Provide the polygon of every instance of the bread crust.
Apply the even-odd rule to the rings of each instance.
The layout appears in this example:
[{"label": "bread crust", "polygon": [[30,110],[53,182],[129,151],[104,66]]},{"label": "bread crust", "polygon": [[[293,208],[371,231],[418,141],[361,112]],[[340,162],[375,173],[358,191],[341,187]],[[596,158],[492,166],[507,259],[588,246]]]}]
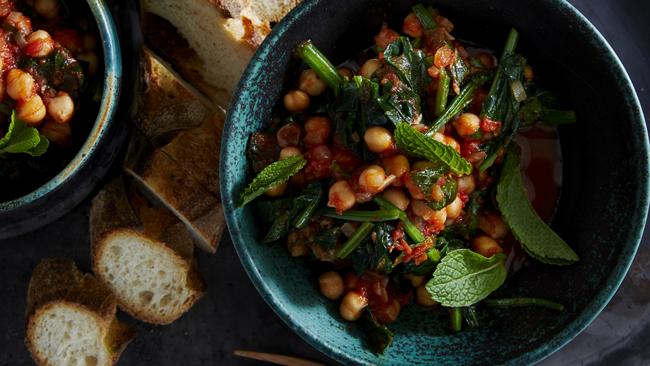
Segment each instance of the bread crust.
[{"label": "bread crust", "polygon": [[42,260],[34,270],[28,288],[26,319],[25,344],[37,364],[46,366],[50,364],[45,356],[40,353],[33,342],[38,319],[57,307],[65,307],[88,315],[95,319],[103,336],[103,342],[106,346],[111,358],[110,364],[115,364],[122,352],[135,335],[133,330],[117,320],[116,315],[117,300],[108,287],[91,275],[81,273],[72,260],[60,258]]},{"label": "bread crust", "polygon": [[[104,256],[107,246],[116,236],[125,235],[150,245],[163,252],[173,260],[175,266],[187,274],[187,281],[185,285],[192,293],[190,299],[182,305],[178,312],[164,316],[152,315],[145,309],[124,299],[117,298],[120,308],[134,317],[143,321],[156,324],[169,324],[178,318],[195,304],[204,294],[206,285],[198,269],[194,256],[194,241],[183,223],[170,212],[163,208],[150,203],[131,185],[121,176],[112,181],[97,195],[92,204],[90,217],[91,225],[91,246],[93,271],[109,290],[117,293],[108,280],[107,274],[102,271],[101,261]],[[119,221],[117,225],[101,225],[96,223],[107,220],[112,216],[121,216],[129,219]]]},{"label": "bread crust", "polygon": [[135,133],[130,144],[123,167],[126,174],[131,176],[149,199],[170,209],[186,226],[202,249],[214,254],[220,241],[225,224],[221,203],[191,175],[186,174],[185,170],[161,149],[156,149],[141,135]]},{"label": "bread crust", "polygon": [[[101,279],[107,278],[107,274],[102,271],[101,261],[108,244],[117,236],[124,235],[146,242],[147,245],[154,246],[173,259],[175,265],[187,273],[187,278],[186,287],[192,291],[192,295],[181,305],[178,312],[164,316],[151,314],[138,305],[129,302],[125,299],[119,300],[119,308],[137,319],[148,323],[164,325],[172,323],[190,309],[196,302],[202,298],[205,292],[206,285],[204,280],[198,269],[194,259],[187,259],[183,257],[177,252],[164,243],[150,238],[141,232],[125,228],[119,229],[106,233],[94,248],[92,261],[95,274]],[[111,286],[109,282],[104,280],[107,286]]]}]

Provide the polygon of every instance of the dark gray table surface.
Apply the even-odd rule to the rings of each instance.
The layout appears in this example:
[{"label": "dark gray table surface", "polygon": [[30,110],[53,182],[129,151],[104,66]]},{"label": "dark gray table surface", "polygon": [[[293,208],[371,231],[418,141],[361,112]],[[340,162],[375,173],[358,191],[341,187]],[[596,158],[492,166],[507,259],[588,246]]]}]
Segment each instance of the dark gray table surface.
[{"label": "dark gray table surface", "polygon": [[[198,254],[200,267],[209,284],[208,295],[178,321],[168,326],[153,326],[140,323],[121,313],[119,317],[136,328],[139,334],[122,355],[120,365],[258,365],[263,363],[233,357],[232,352],[236,348],[287,354],[303,357],[329,364],[334,363],[292,333],[259,296],[241,267],[230,239],[226,234],[216,255]],[[89,246],[87,226],[89,200],[55,223],[25,235],[0,242],[0,357],[0,365],[28,365],[32,363],[30,357],[23,344],[23,318],[27,285],[32,270],[38,261],[47,257],[72,257],[83,270],[89,270]],[[566,347],[543,362],[544,365],[650,365],[650,317],[646,316],[650,302],[650,237],[646,231],[641,248],[630,272],[615,297],[600,316],[582,333]],[[624,63],[635,85],[648,119],[650,108],[650,0],[572,0],[571,2],[590,19],[609,41]]]}]

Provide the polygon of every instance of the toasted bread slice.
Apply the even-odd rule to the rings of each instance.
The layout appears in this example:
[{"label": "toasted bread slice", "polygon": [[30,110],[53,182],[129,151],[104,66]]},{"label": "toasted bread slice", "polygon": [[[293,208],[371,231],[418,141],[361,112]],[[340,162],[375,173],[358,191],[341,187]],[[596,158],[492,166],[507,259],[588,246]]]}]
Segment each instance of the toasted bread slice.
[{"label": "toasted bread slice", "polygon": [[255,47],[259,46],[271,30],[271,24],[278,22],[292,9],[299,4],[300,0],[265,0],[261,1],[249,0],[219,0],[217,4],[231,16],[226,25],[226,26],[237,38],[245,41]]},{"label": "toasted bread slice", "polygon": [[[107,186],[93,201],[91,212],[91,222],[100,222],[108,215],[115,214],[138,217],[138,225],[132,226],[111,227],[91,225],[93,269],[98,278],[107,285],[117,298],[119,307],[141,321],[158,324],[168,324],[177,319],[203,296],[205,285],[193,258],[193,240],[184,225],[173,215],[165,209],[153,206],[132,189],[125,188],[123,180],[118,178]],[[113,202],[126,201],[130,202],[130,206],[125,208],[128,212],[115,212]]]},{"label": "toasted bread slice", "polygon": [[226,27],[227,19],[220,8],[209,0],[141,0],[141,7],[143,14],[143,31],[146,44],[153,50],[171,63],[183,78],[195,86],[215,103],[223,107],[227,106],[242,73],[254,51],[246,42],[237,39]]},{"label": "toasted bread slice", "polygon": [[143,89],[138,100],[137,111],[134,121],[137,128],[157,147],[166,144],[178,131],[200,127],[203,122],[211,118],[218,112],[209,100],[186,82],[172,70],[171,66],[161,59],[149,49],[144,47],[141,58],[141,64],[143,79]]},{"label": "toasted bread slice", "polygon": [[188,84],[180,80],[171,68],[151,51],[145,49],[142,58],[143,72],[146,76],[145,81],[145,88],[135,121],[138,128],[155,147],[161,149],[171,158],[189,175],[195,178],[202,187],[214,196],[219,197],[218,180],[220,141],[225,115],[224,111],[213,107],[201,94]]},{"label": "toasted bread slice", "polygon": [[284,15],[299,3],[298,0],[140,0],[143,13],[143,31],[146,43],[176,68],[183,77],[218,104],[224,108],[228,105],[240,77],[253,54],[255,49],[271,31],[271,24],[280,21]]},{"label": "toasted bread slice", "polygon": [[214,253],[220,241],[225,224],[222,206],[216,197],[203,187],[201,183],[191,175],[187,174],[184,168],[161,149],[156,149],[141,135],[134,132],[123,167],[126,174],[134,179],[137,184],[149,199],[167,208],[183,222],[201,248],[208,252]]},{"label": "toasted bread slice", "polygon": [[38,365],[115,365],[121,353],[135,333],[116,319],[116,300],[110,289],[91,275],[81,273],[76,267],[73,261],[68,259],[49,259],[42,261],[35,269],[28,287],[26,345]]}]

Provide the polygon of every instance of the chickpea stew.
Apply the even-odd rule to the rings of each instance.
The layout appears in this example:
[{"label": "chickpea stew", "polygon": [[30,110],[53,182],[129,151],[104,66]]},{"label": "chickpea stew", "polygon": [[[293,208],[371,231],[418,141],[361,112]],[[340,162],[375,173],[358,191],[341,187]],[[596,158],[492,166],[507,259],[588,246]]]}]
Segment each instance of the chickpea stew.
[{"label": "chickpea stew", "polygon": [[575,112],[560,109],[559,100],[536,84],[532,68],[516,50],[518,32],[512,28],[500,57],[452,37],[453,24],[435,9],[416,4],[404,21],[401,33],[384,25],[378,32],[373,46],[337,69],[308,39],[297,47],[296,53],[309,68],[302,71],[295,85],[284,96],[268,128],[252,135],[247,153],[255,177],[241,194],[240,206],[253,202],[258,218],[269,226],[262,243],[284,243],[292,257],[307,257],[317,273],[317,284],[325,298],[338,302],[341,319],[357,323],[367,335],[366,344],[374,351],[382,354],[394,338],[389,328],[405,306],[423,306],[449,312],[451,331],[479,326],[481,307],[539,306],[555,312],[564,308],[550,299],[526,298],[496,298],[493,294],[516,268],[511,265],[512,261],[535,260],[547,265],[569,265],[579,260],[577,254],[546,225],[529,200],[517,141],[537,125],[554,126],[576,122]]},{"label": "chickpea stew", "polygon": [[71,160],[91,128],[101,95],[100,51],[94,23],[84,7],[71,7],[62,0],[0,0],[0,113],[0,178],[1,182],[0,201],[7,201],[28,193],[51,179]]}]

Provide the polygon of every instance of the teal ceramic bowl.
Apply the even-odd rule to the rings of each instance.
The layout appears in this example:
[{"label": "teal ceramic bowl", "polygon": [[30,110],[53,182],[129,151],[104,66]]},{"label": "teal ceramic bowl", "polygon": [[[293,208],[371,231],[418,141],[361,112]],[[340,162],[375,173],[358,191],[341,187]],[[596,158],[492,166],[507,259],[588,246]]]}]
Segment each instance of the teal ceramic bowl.
[{"label": "teal ceramic bowl", "polygon": [[499,311],[481,308],[480,328],[453,334],[449,332],[447,314],[410,306],[391,327],[396,335],[394,342],[384,355],[375,355],[366,348],[355,326],[340,320],[336,303],[323,298],[317,289],[316,280],[304,261],[292,259],[283,246],[268,247],[258,242],[263,232],[250,207],[237,208],[236,199],[250,178],[245,152],[249,136],[268,122],[285,84],[297,78],[292,51],[300,41],[310,37],[333,61],[340,62],[368,46],[386,14],[389,22],[399,25],[411,5],[405,1],[357,0],[306,0],[275,28],[251,61],[240,83],[228,116],[222,146],[221,189],[229,230],[243,265],[260,293],[278,315],[297,333],[319,350],[343,364],[392,365],[531,364],[543,359],[570,341],[596,317],[617,290],[633,259],[640,241],[648,209],[648,137],[641,109],[632,85],[620,61],[605,40],[583,15],[566,2],[557,0],[506,0],[502,1],[444,0],[431,2],[456,24],[455,36],[500,50],[510,27],[515,26],[521,33],[521,51],[536,68],[536,75],[577,111],[579,124],[560,128],[563,163],[563,188],[553,227],[580,255],[581,261],[576,265],[558,268],[535,263],[514,275],[498,293],[503,296],[530,296],[554,299],[566,305],[565,312],[557,313],[537,308],[524,308]]},{"label": "teal ceramic bowl", "polygon": [[94,122],[79,150],[66,167],[50,180],[30,193],[7,202],[0,202],[0,239],[33,230],[50,222],[61,216],[81,202],[93,189],[108,170],[116,154],[114,133],[116,129],[114,117],[117,110],[122,81],[122,60],[119,40],[114,22],[106,3],[102,0],[87,0],[85,4],[78,5],[89,8],[80,11],[93,16],[100,36],[103,54],[103,90],[97,113],[92,116]]}]

